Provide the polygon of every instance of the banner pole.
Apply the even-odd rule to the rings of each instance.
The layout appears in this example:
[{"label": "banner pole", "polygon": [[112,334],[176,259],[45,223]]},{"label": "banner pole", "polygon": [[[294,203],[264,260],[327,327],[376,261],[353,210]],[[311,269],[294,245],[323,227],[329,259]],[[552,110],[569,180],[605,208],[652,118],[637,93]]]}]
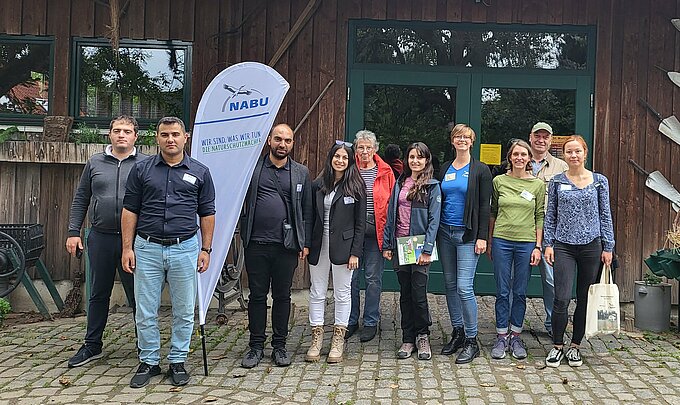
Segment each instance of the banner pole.
[{"label": "banner pole", "polygon": [[208,376],[207,354],[206,347],[205,333],[204,329],[204,325],[200,325],[201,338],[202,346],[203,361],[204,367],[204,376]]}]

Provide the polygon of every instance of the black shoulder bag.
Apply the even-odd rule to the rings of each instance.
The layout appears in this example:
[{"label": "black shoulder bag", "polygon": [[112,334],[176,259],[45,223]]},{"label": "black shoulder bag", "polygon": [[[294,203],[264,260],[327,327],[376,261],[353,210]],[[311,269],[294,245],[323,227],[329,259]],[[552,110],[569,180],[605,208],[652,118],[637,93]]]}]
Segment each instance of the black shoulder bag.
[{"label": "black shoulder bag", "polygon": [[275,184],[277,191],[281,198],[286,208],[287,219],[284,219],[283,224],[283,244],[286,249],[292,250],[299,251],[298,243],[297,245],[296,241],[295,232],[293,227],[288,221],[293,218],[292,214],[289,210],[289,206],[286,202],[284,195],[278,180],[278,175]]}]

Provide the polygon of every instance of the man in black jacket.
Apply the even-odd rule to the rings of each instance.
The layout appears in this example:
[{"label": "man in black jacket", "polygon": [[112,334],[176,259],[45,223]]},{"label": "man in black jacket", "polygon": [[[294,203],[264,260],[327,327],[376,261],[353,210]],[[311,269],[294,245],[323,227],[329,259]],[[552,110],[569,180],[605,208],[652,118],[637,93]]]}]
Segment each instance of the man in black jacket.
[{"label": "man in black jacket", "polygon": [[85,165],[71,208],[66,245],[66,249],[72,256],[79,255],[83,248],[83,244],[80,234],[83,221],[88,210],[91,228],[88,238],[88,255],[91,266],[91,287],[87,315],[87,328],[85,343],[68,362],[68,367],[78,367],[102,356],[102,335],[107,322],[111,294],[117,268],[130,306],[135,309],[133,282],[133,276],[121,270],[121,214],[127,178],[132,166],[148,156],[137,152],[134,144],[138,136],[138,124],[135,118],[123,115],[111,120],[109,135],[111,145],[107,146],[104,152],[92,156]]},{"label": "man in black jacket", "polygon": [[249,348],[242,361],[243,368],[252,368],[258,365],[263,356],[267,310],[267,295],[271,286],[273,300],[272,311],[272,359],[277,366],[289,366],[292,360],[285,348],[290,310],[292,278],[299,260],[307,256],[311,242],[313,216],[311,183],[308,170],[305,166],[294,161],[289,157],[294,143],[292,128],[285,124],[280,124],[273,127],[267,141],[270,148],[269,153],[259,160],[255,168],[246,197],[240,226],[242,239],[245,250],[245,262],[250,292],[248,310],[250,339]]}]

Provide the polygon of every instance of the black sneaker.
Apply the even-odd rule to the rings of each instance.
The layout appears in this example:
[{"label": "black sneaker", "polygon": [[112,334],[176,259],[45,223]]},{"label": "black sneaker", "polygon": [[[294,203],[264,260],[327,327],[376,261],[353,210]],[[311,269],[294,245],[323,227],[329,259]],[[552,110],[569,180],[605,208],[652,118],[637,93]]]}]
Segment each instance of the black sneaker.
[{"label": "black sneaker", "polygon": [[457,351],[464,346],[465,342],[465,337],[464,328],[460,327],[454,327],[452,333],[451,340],[442,348],[441,353],[443,355],[452,355]]},{"label": "black sneaker", "polygon": [[83,344],[78,351],[74,356],[69,359],[68,364],[68,368],[78,367],[83,365],[91,361],[101,358],[103,354],[101,349],[97,350],[91,348]]},{"label": "black sneaker", "polygon": [[583,362],[581,357],[579,348],[575,347],[570,347],[567,351],[565,355],[568,361],[569,366],[574,367],[578,367],[582,366]]},{"label": "black sneaker", "polygon": [[376,336],[377,330],[377,326],[364,326],[360,333],[360,341],[362,342],[366,342],[370,341]]},{"label": "black sneaker", "polygon": [[157,365],[150,365],[146,363],[142,362],[138,368],[135,374],[132,378],[130,382],[130,388],[140,388],[146,386],[149,382],[152,377],[156,376],[161,374],[161,368]]},{"label": "black sneaker", "polygon": [[553,347],[548,354],[545,360],[546,366],[556,368],[560,366],[561,362],[564,357],[564,353],[562,348]]},{"label": "black sneaker", "polygon": [[242,360],[241,364],[243,368],[253,368],[257,366],[262,358],[264,354],[262,349],[250,348]]},{"label": "black sneaker", "polygon": [[455,361],[456,364],[466,364],[472,362],[474,358],[478,357],[480,354],[480,350],[475,337],[471,338],[466,338],[464,346],[460,353],[458,355]]},{"label": "black sneaker", "polygon": [[169,365],[168,373],[167,374],[171,381],[172,385],[177,386],[181,386],[185,385],[189,382],[190,378],[190,374],[186,371],[184,367],[184,363],[173,363]]},{"label": "black sneaker", "polygon": [[285,348],[274,348],[271,356],[273,361],[276,366],[282,367],[286,367],[290,365],[292,361],[291,357],[288,354]]},{"label": "black sneaker", "polygon": [[348,325],[345,335],[344,339],[349,339],[359,328],[358,324],[353,324],[355,325]]}]

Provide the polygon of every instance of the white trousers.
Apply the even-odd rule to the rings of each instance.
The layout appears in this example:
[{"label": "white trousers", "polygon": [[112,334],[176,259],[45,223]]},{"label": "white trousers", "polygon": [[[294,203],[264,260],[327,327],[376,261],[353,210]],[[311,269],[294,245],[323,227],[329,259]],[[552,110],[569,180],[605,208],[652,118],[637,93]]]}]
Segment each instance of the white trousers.
[{"label": "white trousers", "polygon": [[324,326],[324,314],[326,295],[328,289],[329,273],[332,273],[335,305],[335,325],[340,326],[347,327],[351,308],[351,287],[352,271],[348,269],[347,264],[339,265],[331,264],[329,257],[329,239],[327,235],[322,236],[322,243],[318,265],[310,265],[310,274],[311,282],[310,291],[309,320],[311,326]]}]

